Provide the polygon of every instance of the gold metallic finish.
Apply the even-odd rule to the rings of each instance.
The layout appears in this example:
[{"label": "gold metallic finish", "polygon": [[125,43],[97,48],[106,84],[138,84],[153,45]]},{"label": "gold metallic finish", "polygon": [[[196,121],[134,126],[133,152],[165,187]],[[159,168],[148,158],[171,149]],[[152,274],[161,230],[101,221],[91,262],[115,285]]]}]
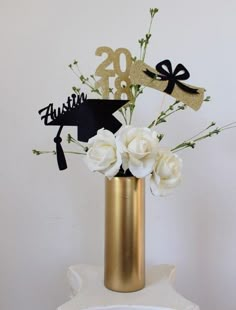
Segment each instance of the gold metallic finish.
[{"label": "gold metallic finish", "polygon": [[115,177],[110,180],[106,179],[105,183],[106,193],[105,229],[105,268],[104,283],[107,288],[114,291],[123,292],[131,292],[139,290],[143,288],[145,284],[145,196],[145,183],[144,179],[138,179],[134,177]]}]

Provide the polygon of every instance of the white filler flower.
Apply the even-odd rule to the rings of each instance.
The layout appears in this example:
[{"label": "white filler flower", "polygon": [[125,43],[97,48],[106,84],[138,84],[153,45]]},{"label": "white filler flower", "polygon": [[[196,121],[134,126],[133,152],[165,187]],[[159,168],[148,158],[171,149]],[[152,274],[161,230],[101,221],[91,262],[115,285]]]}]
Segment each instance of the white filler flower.
[{"label": "white filler flower", "polygon": [[134,176],[138,178],[142,178],[146,176],[152,172],[155,161],[156,160],[158,145],[157,133],[147,128],[135,128],[131,126],[124,126],[120,131],[117,137],[117,146],[122,156],[122,166],[125,171],[129,169]]},{"label": "white filler flower", "polygon": [[150,187],[153,194],[163,196],[169,193],[176,187],[180,184],[181,180],[182,161],[177,155],[173,153],[169,150],[163,148],[159,149],[157,158],[150,180]]},{"label": "white filler flower", "polygon": [[97,131],[97,135],[89,139],[88,144],[88,151],[86,155],[85,162],[87,163],[88,167],[91,171],[97,171],[105,175],[106,177],[111,178],[117,174],[120,168],[122,162],[121,160],[121,156],[117,149],[116,145],[116,141],[113,133],[108,130],[101,129]]}]

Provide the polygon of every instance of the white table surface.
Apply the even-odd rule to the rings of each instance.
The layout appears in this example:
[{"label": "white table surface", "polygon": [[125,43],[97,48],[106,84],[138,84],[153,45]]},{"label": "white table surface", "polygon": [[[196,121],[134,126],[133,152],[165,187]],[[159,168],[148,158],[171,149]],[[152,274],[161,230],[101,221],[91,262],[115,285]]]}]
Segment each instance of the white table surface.
[{"label": "white table surface", "polygon": [[169,265],[160,265],[147,268],[146,273],[146,284],[145,288],[139,291],[130,293],[124,293],[114,292],[104,287],[103,280],[103,269],[101,266],[81,265],[70,266],[67,274],[69,283],[71,290],[71,300],[59,307],[58,310],[79,310],[92,307],[97,307],[117,305],[139,305],[172,308],[176,310],[199,310],[199,307],[176,292],[173,286],[176,272],[175,266]]}]

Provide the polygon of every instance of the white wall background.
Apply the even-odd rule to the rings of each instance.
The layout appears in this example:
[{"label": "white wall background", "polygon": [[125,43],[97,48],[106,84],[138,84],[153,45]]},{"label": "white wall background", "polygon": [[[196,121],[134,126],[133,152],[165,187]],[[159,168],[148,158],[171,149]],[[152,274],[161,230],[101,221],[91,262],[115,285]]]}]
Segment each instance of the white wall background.
[{"label": "white wall background", "polygon": [[[212,120],[222,125],[236,120],[235,86],[236,59],[235,0],[216,1],[210,0],[192,1],[188,0],[130,1],[33,0],[0,0],[0,91],[1,95],[0,116],[1,165],[0,172],[0,310],[52,310],[67,300],[68,292],[65,276],[68,265],[80,263],[103,264],[104,202],[104,187],[103,176],[90,173],[80,158],[72,156],[68,158],[69,169],[64,172],[58,172],[54,156],[35,157],[31,152],[32,148],[53,149],[55,128],[45,127],[36,112],[50,102],[60,105],[70,92],[71,86],[78,82],[67,66],[74,58],[79,59],[81,69],[87,74],[91,74],[101,60],[93,54],[97,46],[106,45],[114,48],[127,47],[134,53],[138,53],[137,40],[146,32],[149,7],[158,7],[160,11],[153,28],[153,38],[146,61],[153,66],[159,61],[168,58],[175,64],[181,62],[191,71],[191,83],[204,86],[213,99],[211,103],[205,104],[199,112],[185,111],[170,119],[168,125],[159,129],[168,133],[167,143],[175,145],[202,129]],[[171,263],[177,266],[177,290],[201,306],[201,310],[236,310],[236,197],[235,193],[236,185],[236,131],[232,130],[199,144],[194,151],[188,150],[181,154],[184,160],[184,182],[175,194],[166,198],[153,198],[147,188],[146,249],[147,264]],[[148,90],[139,102],[136,117],[136,124],[146,125],[159,107],[162,96],[156,91]],[[73,129],[63,131],[74,133]]]}]

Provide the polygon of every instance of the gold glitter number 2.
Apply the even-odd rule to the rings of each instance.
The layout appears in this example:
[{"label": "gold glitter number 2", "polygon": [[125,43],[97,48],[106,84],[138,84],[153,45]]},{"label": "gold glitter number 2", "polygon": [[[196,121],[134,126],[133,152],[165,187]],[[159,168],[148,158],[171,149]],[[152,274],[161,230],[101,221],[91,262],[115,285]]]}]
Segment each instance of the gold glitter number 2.
[{"label": "gold glitter number 2", "polygon": [[[110,85],[110,78],[115,78],[114,82],[115,90],[114,95],[114,99],[124,99],[124,96],[130,100],[133,98],[132,93],[130,88],[131,82],[129,77],[130,69],[132,63],[132,59],[131,54],[127,49],[123,48],[119,48],[114,51],[109,47],[98,47],[96,51],[96,56],[101,56],[105,53],[107,56],[103,62],[97,67],[95,74],[102,78],[96,83],[96,87],[101,88],[102,92],[103,98],[109,98],[110,88],[112,88]],[[121,67],[121,55],[125,55],[125,67],[123,70]]]}]

